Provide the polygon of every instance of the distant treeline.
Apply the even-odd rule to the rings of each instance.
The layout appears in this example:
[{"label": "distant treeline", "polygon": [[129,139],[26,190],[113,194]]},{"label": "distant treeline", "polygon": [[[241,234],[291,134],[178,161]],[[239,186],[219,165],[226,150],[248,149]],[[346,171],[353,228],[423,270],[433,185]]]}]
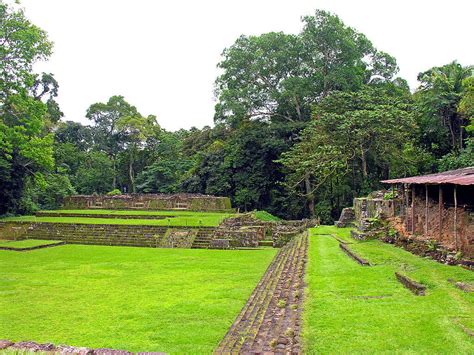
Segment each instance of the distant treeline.
[{"label": "distant treeline", "polygon": [[44,31],[29,22],[21,9],[0,3],[1,78],[0,90],[0,214],[30,213],[39,208],[56,208],[64,195],[120,192],[196,192],[231,197],[234,206],[244,210],[265,210],[284,218],[299,218],[315,214],[328,224],[355,197],[381,187],[379,181],[385,178],[431,172],[474,165],[474,68],[454,62],[422,72],[418,75],[419,87],[412,94],[405,80],[397,76],[398,68],[395,58],[375,48],[363,34],[347,26],[335,15],[322,11],[302,19],[302,31],[297,35],[271,32],[256,36],[242,36],[223,52],[219,67],[222,73],[216,80],[215,126],[170,132],[161,128],[155,115],[144,116],[121,96],[112,96],[106,103],[92,103],[85,115],[91,122],[86,125],[64,119],[56,100],[59,86],[52,74],[34,74],[32,64],[50,57],[52,45]]}]

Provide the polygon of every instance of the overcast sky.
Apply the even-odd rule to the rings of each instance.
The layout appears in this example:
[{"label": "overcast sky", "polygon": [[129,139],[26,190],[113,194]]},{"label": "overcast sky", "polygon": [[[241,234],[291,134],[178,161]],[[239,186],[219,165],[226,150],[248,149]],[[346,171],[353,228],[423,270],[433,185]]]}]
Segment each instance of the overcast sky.
[{"label": "overcast sky", "polygon": [[155,114],[161,126],[169,130],[212,125],[214,108],[213,83],[218,73],[216,67],[223,49],[231,45],[240,34],[254,35],[272,31],[298,33],[302,27],[300,16],[313,14],[315,9],[326,9],[339,15],[345,23],[365,34],[377,48],[395,56],[401,69],[400,75],[408,80],[412,89],[417,86],[416,77],[418,73],[433,66],[442,65],[456,59],[463,65],[474,64],[474,49],[472,45],[474,0],[431,1],[427,0],[399,0],[393,1],[371,0],[187,0],[154,1],[150,0],[87,0],[75,1],[53,0],[21,0],[27,15],[34,23],[47,31],[51,40],[55,43],[54,54],[48,62],[35,66],[38,71],[53,72],[60,85],[59,103],[66,119],[88,123],[84,113],[90,104],[105,101],[112,95],[121,94],[144,115]]}]

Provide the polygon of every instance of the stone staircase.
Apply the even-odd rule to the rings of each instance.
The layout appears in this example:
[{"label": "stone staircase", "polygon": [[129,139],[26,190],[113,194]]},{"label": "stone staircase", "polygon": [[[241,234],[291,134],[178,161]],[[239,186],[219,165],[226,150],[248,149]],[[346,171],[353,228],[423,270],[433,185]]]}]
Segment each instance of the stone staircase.
[{"label": "stone staircase", "polygon": [[197,233],[195,238],[191,247],[193,249],[205,249],[209,248],[210,243],[213,238],[214,233],[214,229],[200,229]]}]

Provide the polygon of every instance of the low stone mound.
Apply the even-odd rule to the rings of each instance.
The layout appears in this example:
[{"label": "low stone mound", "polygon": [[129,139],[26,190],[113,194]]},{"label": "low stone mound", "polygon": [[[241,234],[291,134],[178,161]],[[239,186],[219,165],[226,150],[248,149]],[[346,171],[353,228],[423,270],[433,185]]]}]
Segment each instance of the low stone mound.
[{"label": "low stone mound", "polygon": [[419,283],[409,278],[409,277],[398,272],[395,272],[396,277],[400,283],[401,283],[413,293],[416,295],[421,296],[425,296],[426,286]]},{"label": "low stone mound", "polygon": [[359,256],[353,251],[344,243],[340,243],[339,245],[340,249],[344,251],[347,255],[363,266],[371,266],[371,264],[366,260]]}]

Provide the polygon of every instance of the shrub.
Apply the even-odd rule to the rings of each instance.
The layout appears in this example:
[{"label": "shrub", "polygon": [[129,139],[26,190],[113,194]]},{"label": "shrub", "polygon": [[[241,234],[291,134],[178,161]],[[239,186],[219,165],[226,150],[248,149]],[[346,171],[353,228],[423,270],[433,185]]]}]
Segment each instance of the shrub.
[{"label": "shrub", "polygon": [[112,196],[121,195],[121,191],[118,189],[114,189],[110,191],[106,194],[109,196]]}]

